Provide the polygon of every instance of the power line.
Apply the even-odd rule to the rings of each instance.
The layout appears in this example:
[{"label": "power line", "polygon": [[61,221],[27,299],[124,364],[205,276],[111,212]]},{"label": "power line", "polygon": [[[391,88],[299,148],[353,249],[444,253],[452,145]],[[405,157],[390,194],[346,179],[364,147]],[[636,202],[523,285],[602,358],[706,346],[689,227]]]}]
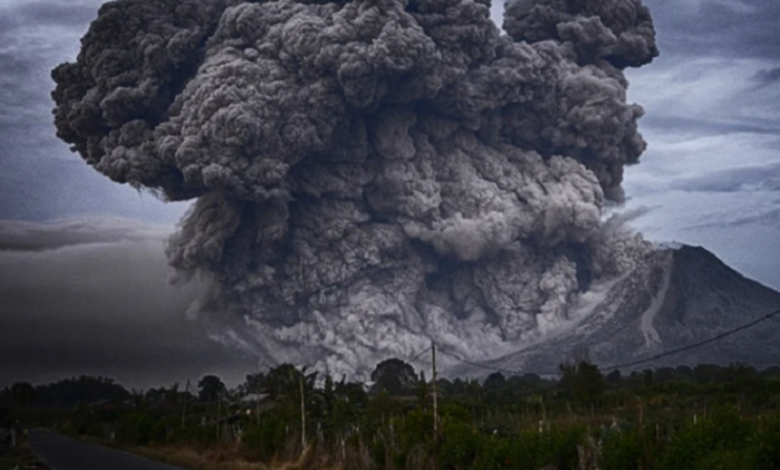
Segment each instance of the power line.
[{"label": "power line", "polygon": [[430,346],[418,353],[411,358],[411,360],[416,360],[421,356],[431,350],[432,346]]},{"label": "power line", "polygon": [[749,328],[774,317],[780,314],[780,309],[777,310],[749,323],[740,326],[731,330],[719,334],[711,338],[684,346],[679,348],[667,351],[642,359],[620,364],[600,368],[604,371],[630,367],[644,363],[654,361],[661,358],[706,345],[717,341],[741,331]]},{"label": "power line", "polygon": [[[599,368],[602,372],[631,367],[645,363],[652,362],[665,357],[673,355],[719,341],[725,338],[752,327],[758,324],[780,315],[780,308],[770,313],[748,323],[716,335],[708,339],[686,345],[675,349],[669,350],[644,358],[628,362],[606,366],[600,366]],[[519,369],[514,370],[493,366],[483,363],[476,362],[463,358],[459,355],[449,351],[441,345],[432,341],[432,345],[435,344],[438,351],[454,359],[459,363],[495,372],[500,372],[509,375],[534,374],[542,376],[547,375],[554,375],[560,373],[557,370],[543,373]],[[430,346],[410,357],[413,362],[431,350],[433,346]]]},{"label": "power line", "polygon": [[458,362],[476,367],[494,371],[499,372],[506,373],[510,375],[514,375],[521,371],[515,371],[492,366],[485,364],[474,362],[464,359],[457,355],[442,348],[441,345],[437,345],[440,352],[449,356],[457,360]]}]

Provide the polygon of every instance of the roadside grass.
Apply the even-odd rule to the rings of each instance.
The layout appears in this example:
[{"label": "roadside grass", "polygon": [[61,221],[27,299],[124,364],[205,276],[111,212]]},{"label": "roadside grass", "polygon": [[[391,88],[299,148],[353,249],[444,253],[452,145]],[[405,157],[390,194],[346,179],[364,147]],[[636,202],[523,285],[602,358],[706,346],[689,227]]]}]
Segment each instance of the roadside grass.
[{"label": "roadside grass", "polygon": [[308,470],[312,469],[333,470],[338,470],[338,467],[329,466],[324,462],[315,462],[315,455],[312,447],[307,448],[296,462],[273,462],[268,465],[257,462],[251,462],[239,458],[240,450],[229,446],[215,449],[200,450],[189,447],[174,447],[170,446],[160,447],[143,446],[130,449],[134,453],[162,463],[181,467],[192,470]]},{"label": "roadside grass", "polygon": [[35,469],[45,470],[49,468],[42,463],[41,463],[26,443],[23,443],[16,448],[8,452],[0,453],[0,470]]}]

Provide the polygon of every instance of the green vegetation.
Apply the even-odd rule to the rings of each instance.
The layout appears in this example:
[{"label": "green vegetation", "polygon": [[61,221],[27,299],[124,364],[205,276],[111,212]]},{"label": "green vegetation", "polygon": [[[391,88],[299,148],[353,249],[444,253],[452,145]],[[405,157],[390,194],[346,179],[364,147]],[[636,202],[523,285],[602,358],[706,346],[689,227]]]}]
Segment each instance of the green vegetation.
[{"label": "green vegetation", "polygon": [[18,447],[10,451],[0,452],[0,470],[14,470],[31,469],[44,470],[48,468],[40,462],[25,443],[21,443]]},{"label": "green vegetation", "polygon": [[665,368],[622,375],[615,370],[605,376],[585,359],[560,367],[560,376],[550,380],[533,374],[508,377],[493,372],[483,383],[471,380],[437,381],[439,425],[434,433],[433,385],[409,365],[396,359],[382,362],[372,374],[372,386],[320,377],[287,364],[263,374],[250,374],[240,386],[229,391],[217,376],[204,376],[198,390],[180,391],[178,386],[131,393],[107,379],[79,378],[39,387],[16,384],[0,394],[0,418],[53,427],[73,435],[89,436],[127,448],[143,448],[146,454],[194,468],[231,468],[229,462],[243,462],[243,468],[272,468],[290,461],[293,468],[395,469],[529,469],[673,470],[780,469],[780,369],[774,368],[759,372],[745,365]]}]

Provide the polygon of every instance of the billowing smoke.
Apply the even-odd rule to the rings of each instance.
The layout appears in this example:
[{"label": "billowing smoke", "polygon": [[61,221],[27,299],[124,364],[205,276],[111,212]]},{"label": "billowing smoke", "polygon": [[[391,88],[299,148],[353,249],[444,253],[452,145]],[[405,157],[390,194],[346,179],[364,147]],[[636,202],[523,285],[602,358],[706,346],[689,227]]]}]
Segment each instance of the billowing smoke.
[{"label": "billowing smoke", "polygon": [[657,55],[652,19],[640,0],[518,0],[507,4],[504,35],[490,20],[488,0],[121,0],[105,4],[84,39],[78,61],[54,69],[57,133],[92,166],[115,181],[150,189],[167,200],[197,200],[166,248],[170,264],[183,273],[206,272],[214,279],[216,293],[210,308],[223,312],[227,336],[261,352],[269,360],[314,363],[333,372],[363,372],[379,358],[407,357],[427,346],[430,337],[471,359],[497,356],[565,322],[590,284],[612,279],[631,268],[647,249],[645,242],[602,221],[607,200],[620,200],[624,165],[635,163],[646,145],[636,129],[642,108],[626,103],[625,67],[645,65]]}]

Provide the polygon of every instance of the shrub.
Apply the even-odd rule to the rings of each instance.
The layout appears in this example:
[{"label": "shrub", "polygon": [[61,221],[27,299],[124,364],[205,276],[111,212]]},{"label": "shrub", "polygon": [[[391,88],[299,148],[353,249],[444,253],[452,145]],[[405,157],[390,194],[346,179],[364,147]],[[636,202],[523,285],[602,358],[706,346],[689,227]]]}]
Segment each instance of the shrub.
[{"label": "shrub", "polygon": [[608,431],[602,436],[601,457],[600,462],[603,470],[635,470],[640,467],[644,455],[642,443],[638,432],[634,430],[623,430],[619,431]]},{"label": "shrub", "polygon": [[166,433],[164,424],[147,412],[141,411],[126,414],[120,418],[117,428],[116,437],[117,442],[126,445],[135,446],[146,445],[155,442],[159,443],[165,441]]},{"label": "shrub", "polygon": [[[741,419],[738,414],[731,410],[717,410],[710,419],[702,420],[697,424],[689,423],[676,432],[662,454],[658,468],[662,470],[693,470],[714,468],[709,465],[727,465],[721,468],[730,468],[731,462],[735,462],[739,459],[745,460],[748,456],[741,451],[746,446],[751,430],[750,423]],[[748,468],[743,462],[741,469]]]},{"label": "shrub", "polygon": [[445,421],[443,424],[443,438],[438,450],[439,460],[441,468],[446,470],[469,469],[474,468],[474,463],[480,451],[481,437],[470,425],[462,421],[453,421],[449,422]]},{"label": "shrub", "polygon": [[754,435],[750,438],[750,449],[751,459],[755,468],[760,469],[780,469],[780,416],[774,416],[766,422],[764,422],[762,428]]},{"label": "shrub", "polygon": [[286,427],[285,422],[280,416],[270,413],[263,416],[258,423],[246,429],[242,437],[243,444],[249,459],[255,461],[268,462],[280,454],[285,445],[286,437]]}]

